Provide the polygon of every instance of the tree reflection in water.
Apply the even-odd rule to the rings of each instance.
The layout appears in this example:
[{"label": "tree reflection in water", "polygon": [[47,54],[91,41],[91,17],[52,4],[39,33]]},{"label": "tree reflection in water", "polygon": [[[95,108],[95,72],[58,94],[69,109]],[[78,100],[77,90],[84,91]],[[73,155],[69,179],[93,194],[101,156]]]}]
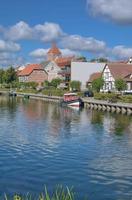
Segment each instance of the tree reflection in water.
[{"label": "tree reflection in water", "polygon": [[123,135],[125,133],[130,132],[131,128],[132,121],[132,117],[130,116],[125,115],[121,114],[116,114],[99,111],[93,110],[91,112],[91,123],[98,126],[103,126],[105,127],[106,125],[106,130],[107,128],[108,132],[113,133],[116,135]]}]

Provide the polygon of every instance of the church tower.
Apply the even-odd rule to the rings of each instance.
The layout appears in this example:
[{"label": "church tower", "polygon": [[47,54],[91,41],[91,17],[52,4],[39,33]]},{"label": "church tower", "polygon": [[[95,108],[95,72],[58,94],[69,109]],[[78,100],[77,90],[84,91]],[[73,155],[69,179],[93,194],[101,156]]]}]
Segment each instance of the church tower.
[{"label": "church tower", "polygon": [[47,54],[48,60],[51,61],[56,59],[57,58],[62,56],[62,54],[58,47],[57,47],[55,43],[52,43],[52,45],[51,50],[50,48]]}]

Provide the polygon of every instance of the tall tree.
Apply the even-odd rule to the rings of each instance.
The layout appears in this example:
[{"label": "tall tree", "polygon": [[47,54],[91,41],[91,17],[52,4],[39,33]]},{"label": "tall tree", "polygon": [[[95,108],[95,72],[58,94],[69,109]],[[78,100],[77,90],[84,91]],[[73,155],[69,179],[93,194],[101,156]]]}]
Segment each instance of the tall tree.
[{"label": "tall tree", "polygon": [[70,82],[70,86],[72,90],[76,90],[79,91],[81,90],[81,82],[79,81],[74,80]]},{"label": "tall tree", "polygon": [[4,78],[6,83],[9,84],[7,83],[12,83],[12,82],[17,80],[17,75],[15,69],[13,67],[9,67],[11,68],[8,68],[5,72]]},{"label": "tall tree", "polygon": [[116,79],[115,82],[115,86],[118,91],[122,91],[126,89],[127,86],[125,81],[123,79],[119,78],[120,79]]}]

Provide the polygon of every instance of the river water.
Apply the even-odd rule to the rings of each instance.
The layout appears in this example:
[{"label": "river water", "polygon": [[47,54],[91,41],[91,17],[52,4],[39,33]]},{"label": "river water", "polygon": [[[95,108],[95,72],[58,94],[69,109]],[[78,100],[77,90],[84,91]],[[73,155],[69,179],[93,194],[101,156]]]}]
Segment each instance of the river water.
[{"label": "river water", "polygon": [[58,184],[69,187],[73,186],[76,193],[77,191],[77,199],[83,199],[84,196],[90,200],[112,200],[123,199],[127,200],[132,198],[132,117],[125,115],[120,115],[84,109],[80,111],[74,110],[67,108],[62,108],[57,105],[44,102],[40,100],[25,100],[21,98],[10,98],[0,97],[0,197],[5,193],[9,194],[16,193],[25,193],[30,192],[36,195],[43,190],[45,185],[47,186],[49,191],[52,191]]}]

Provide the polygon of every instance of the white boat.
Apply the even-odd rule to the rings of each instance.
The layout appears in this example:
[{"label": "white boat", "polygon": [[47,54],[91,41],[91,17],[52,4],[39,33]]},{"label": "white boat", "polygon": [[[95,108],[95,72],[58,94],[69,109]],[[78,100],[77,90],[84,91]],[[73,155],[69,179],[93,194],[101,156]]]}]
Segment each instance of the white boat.
[{"label": "white boat", "polygon": [[83,107],[84,104],[81,98],[79,97],[78,96],[76,93],[65,93],[63,97],[63,101],[62,99],[61,104],[62,106],[66,106],[79,107]]}]

